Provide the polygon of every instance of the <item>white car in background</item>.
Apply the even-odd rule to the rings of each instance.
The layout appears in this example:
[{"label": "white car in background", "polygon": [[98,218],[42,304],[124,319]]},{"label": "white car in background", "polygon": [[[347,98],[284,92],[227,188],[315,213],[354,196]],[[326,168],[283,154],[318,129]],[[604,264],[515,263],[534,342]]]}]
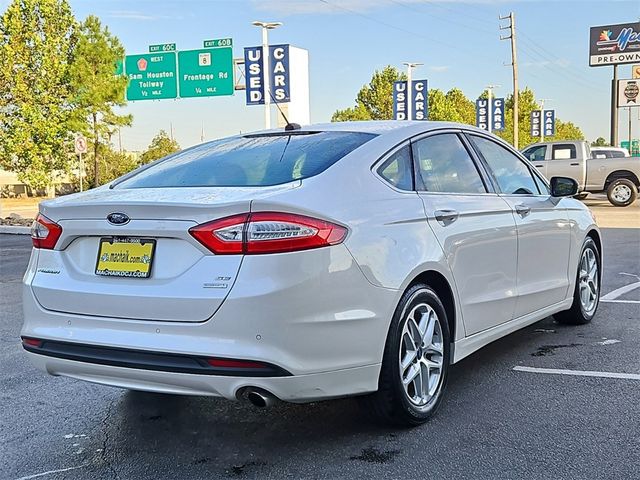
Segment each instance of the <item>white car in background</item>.
[{"label": "white car in background", "polygon": [[364,122],[327,124],[235,136],[193,147],[144,167],[102,188],[43,202],[32,232],[34,248],[24,280],[23,346],[32,362],[47,373],[135,390],[246,399],[262,407],[276,399],[301,403],[347,396],[361,396],[364,404],[381,419],[412,425],[423,423],[435,412],[443,397],[449,367],[490,342],[553,314],[560,322],[582,324],[591,321],[600,302],[601,236],[589,209],[572,197],[577,191],[575,180],[552,177],[550,185],[516,150],[496,137],[466,125],[432,122]]}]

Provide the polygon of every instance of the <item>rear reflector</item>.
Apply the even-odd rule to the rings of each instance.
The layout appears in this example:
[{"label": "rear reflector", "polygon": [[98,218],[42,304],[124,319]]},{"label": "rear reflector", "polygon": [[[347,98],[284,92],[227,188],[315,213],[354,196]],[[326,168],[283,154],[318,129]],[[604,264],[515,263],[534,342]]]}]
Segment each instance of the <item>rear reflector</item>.
[{"label": "rear reflector", "polygon": [[263,363],[259,362],[243,360],[225,359],[211,358],[207,359],[207,363],[213,367],[222,368],[249,368],[262,369],[269,368],[269,366]]},{"label": "rear reflector", "polygon": [[29,346],[38,348],[42,346],[43,341],[42,340],[26,337],[21,337],[22,341],[23,344]]},{"label": "rear reflector", "polygon": [[35,248],[49,249],[53,249],[55,246],[62,233],[62,227],[45,216],[39,213],[31,227],[31,233],[32,243]]},{"label": "rear reflector", "polygon": [[190,229],[190,234],[211,251],[217,254],[258,254],[291,252],[322,247],[342,243],[348,231],[345,227],[326,221],[306,216],[294,214],[277,212],[259,212],[255,213],[235,215],[199,225]]}]

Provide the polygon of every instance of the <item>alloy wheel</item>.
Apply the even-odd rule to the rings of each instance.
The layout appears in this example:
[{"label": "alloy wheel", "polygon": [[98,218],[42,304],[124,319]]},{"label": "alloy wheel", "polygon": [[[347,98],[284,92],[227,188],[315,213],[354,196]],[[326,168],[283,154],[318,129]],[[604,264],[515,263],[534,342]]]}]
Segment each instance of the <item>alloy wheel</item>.
[{"label": "alloy wheel", "polygon": [[581,257],[579,273],[579,289],[580,301],[583,309],[586,314],[591,314],[595,309],[598,302],[599,284],[598,263],[594,251],[590,248],[586,248]]},{"label": "alloy wheel", "polygon": [[410,402],[419,407],[425,407],[437,393],[442,382],[444,358],[444,348],[442,330],[439,317],[431,306],[425,303],[420,303],[412,308],[407,315],[400,341],[399,355],[400,375],[404,391]]}]

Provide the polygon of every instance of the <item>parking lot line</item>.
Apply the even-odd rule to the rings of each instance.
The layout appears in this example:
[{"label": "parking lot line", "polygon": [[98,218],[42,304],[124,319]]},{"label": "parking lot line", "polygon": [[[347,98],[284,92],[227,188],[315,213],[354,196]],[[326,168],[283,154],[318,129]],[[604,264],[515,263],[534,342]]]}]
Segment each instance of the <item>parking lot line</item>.
[{"label": "parking lot line", "polygon": [[78,469],[85,467],[89,465],[88,463],[82,465],[54,470],[43,472],[36,474],[21,477],[16,480],[28,480],[56,473],[60,473]]},{"label": "parking lot line", "polygon": [[609,301],[614,300],[621,296],[634,290],[640,287],[640,281],[639,281],[624,286],[614,290],[605,295],[601,297],[600,301]]},{"label": "parking lot line", "polygon": [[610,372],[588,371],[561,369],[541,368],[522,366],[515,366],[512,370],[533,373],[539,373],[561,375],[580,376],[604,378],[629,379],[630,380],[640,380],[640,374],[624,373]]},{"label": "parking lot line", "polygon": [[600,302],[605,303],[614,303],[633,304],[640,304],[640,300],[613,300],[601,299]]}]

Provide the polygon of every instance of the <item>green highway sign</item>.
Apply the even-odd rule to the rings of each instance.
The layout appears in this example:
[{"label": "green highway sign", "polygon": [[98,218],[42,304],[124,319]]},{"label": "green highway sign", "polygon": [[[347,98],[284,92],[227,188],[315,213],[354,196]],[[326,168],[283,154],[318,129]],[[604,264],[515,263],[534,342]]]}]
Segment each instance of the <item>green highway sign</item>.
[{"label": "green highway sign", "polygon": [[233,43],[232,42],[232,38],[222,38],[224,39],[220,39],[206,40],[204,42],[204,48],[210,48],[227,47],[231,47]]},{"label": "green highway sign", "polygon": [[164,44],[150,45],[149,48],[149,52],[152,53],[167,52],[171,52],[176,51],[176,45],[175,43],[171,43],[169,44]]},{"label": "green highway sign", "polygon": [[201,97],[230,95],[234,94],[233,63],[232,47],[192,50],[178,52],[179,74],[179,85],[180,97]]},{"label": "green highway sign", "polygon": [[125,57],[125,74],[129,77],[129,82],[126,93],[127,100],[146,100],[169,99],[177,97],[177,73],[176,52],[168,52],[168,53],[129,55]]}]

